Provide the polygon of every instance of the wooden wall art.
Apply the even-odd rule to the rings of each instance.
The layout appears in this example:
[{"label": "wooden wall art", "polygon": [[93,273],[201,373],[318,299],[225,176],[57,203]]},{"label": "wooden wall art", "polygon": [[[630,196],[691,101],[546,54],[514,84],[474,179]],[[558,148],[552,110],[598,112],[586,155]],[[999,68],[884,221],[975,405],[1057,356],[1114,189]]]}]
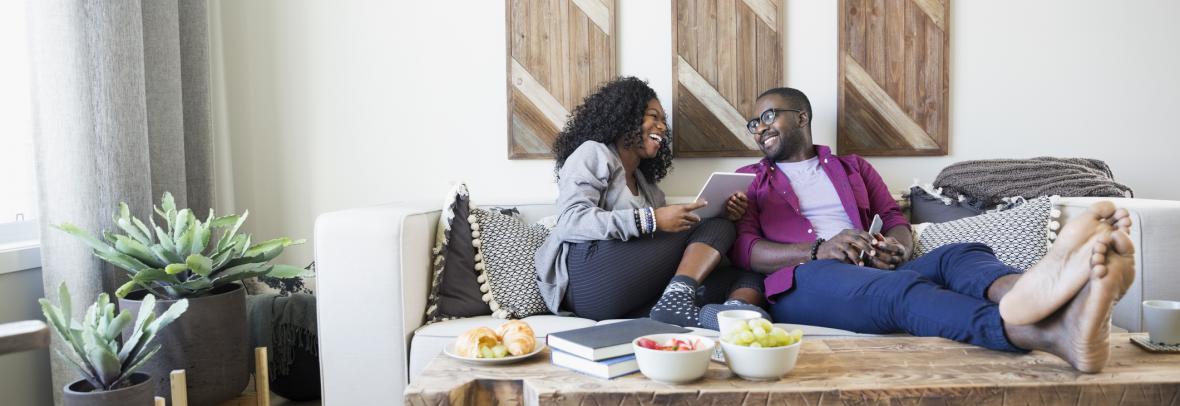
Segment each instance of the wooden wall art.
[{"label": "wooden wall art", "polygon": [[949,2],[945,0],[841,0],[839,6],[839,77],[837,138],[838,152],[875,156],[941,155],[948,154],[949,82]]},{"label": "wooden wall art", "polygon": [[672,58],[674,85],[673,145],[675,154],[682,157],[761,156],[758,147],[745,127],[746,120],[755,115],[753,103],[761,91],[783,85],[782,0],[673,0],[673,53]]},{"label": "wooden wall art", "polygon": [[615,0],[506,0],[507,20],[508,138],[509,159],[552,158],[551,148],[570,111],[599,85],[616,76],[615,25]]}]

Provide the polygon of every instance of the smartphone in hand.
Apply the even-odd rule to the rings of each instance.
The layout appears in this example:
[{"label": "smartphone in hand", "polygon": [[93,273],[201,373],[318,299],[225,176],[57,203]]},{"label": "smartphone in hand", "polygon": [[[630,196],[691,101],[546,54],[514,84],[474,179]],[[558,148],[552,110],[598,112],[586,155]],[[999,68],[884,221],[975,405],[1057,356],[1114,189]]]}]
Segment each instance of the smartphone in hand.
[{"label": "smartphone in hand", "polygon": [[[871,224],[868,231],[871,237],[875,240],[884,240],[880,235],[881,229],[883,226],[883,222],[879,215],[880,214],[875,214]],[[862,261],[866,260],[868,252],[866,251],[862,251],[860,256]]]}]

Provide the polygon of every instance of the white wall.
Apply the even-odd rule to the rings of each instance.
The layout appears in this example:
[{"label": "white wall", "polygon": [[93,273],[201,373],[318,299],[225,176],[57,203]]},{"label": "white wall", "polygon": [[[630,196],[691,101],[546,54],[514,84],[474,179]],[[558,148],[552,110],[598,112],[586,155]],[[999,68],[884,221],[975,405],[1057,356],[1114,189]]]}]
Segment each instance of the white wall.
[{"label": "white wall", "polygon": [[[507,161],[506,126],[504,2],[403,2],[286,0],[214,1],[215,69],[216,127],[224,141],[219,155],[221,206],[252,209],[249,227],[260,239],[280,235],[310,237],[315,216],[327,211],[399,200],[439,200],[452,181],[467,180],[476,201],[554,197],[551,161]],[[908,186],[916,176],[927,183],[948,163],[969,159],[1050,155],[1096,157],[1109,162],[1118,180],[1135,188],[1138,197],[1180,200],[1175,181],[1158,173],[1180,147],[1180,133],[1170,120],[1180,115],[1180,26],[1169,21],[1180,12],[1180,2],[1157,0],[1122,2],[1056,0],[1035,2],[1003,1],[954,2],[951,11],[951,156],[870,159],[894,190]],[[813,101],[815,142],[834,145],[836,94],[836,1],[786,1],[786,83],[806,92]],[[619,72],[648,79],[670,109],[670,1],[618,0]],[[675,170],[661,185],[671,195],[692,195],[707,172],[730,170],[754,159],[677,159]],[[310,243],[286,256],[288,262],[302,264],[312,259]]]}]

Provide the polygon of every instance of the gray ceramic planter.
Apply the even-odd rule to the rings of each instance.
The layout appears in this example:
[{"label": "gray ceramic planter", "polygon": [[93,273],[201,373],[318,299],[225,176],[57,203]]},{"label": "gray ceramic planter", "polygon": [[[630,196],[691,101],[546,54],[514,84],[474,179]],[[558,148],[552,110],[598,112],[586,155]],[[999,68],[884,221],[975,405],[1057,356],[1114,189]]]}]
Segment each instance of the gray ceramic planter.
[{"label": "gray ceramic planter", "polygon": [[[189,405],[213,405],[240,395],[249,383],[250,357],[245,290],[237,283],[216,288],[209,296],[190,298],[188,310],[170,325],[161,330],[156,339],[161,346],[161,350],[140,369],[154,378],[156,395],[171,400],[169,374],[172,370],[185,369]],[[120,300],[120,307],[137,315],[145,292],[137,291]],[[155,309],[157,313],[162,313],[176,301],[157,298]],[[128,338],[130,329],[123,331],[124,338]]]},{"label": "gray ceramic planter", "polygon": [[93,391],[94,387],[86,380],[80,380],[65,386],[62,399],[64,406],[152,406],[154,401],[153,380],[146,374],[137,372],[132,374],[130,378],[131,386],[109,391]]}]

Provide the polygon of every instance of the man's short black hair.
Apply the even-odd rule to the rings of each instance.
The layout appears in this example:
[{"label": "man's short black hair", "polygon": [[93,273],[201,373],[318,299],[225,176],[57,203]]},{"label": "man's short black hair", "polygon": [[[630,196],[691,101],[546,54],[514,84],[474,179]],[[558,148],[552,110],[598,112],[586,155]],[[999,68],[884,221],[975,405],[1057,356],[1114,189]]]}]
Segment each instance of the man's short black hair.
[{"label": "man's short black hair", "polygon": [[792,107],[797,108],[805,112],[809,118],[808,123],[809,127],[812,118],[813,120],[812,109],[808,97],[801,91],[793,88],[785,87],[780,87],[767,90],[758,96],[759,99],[765,96],[772,94],[778,95],[787,101]]}]

